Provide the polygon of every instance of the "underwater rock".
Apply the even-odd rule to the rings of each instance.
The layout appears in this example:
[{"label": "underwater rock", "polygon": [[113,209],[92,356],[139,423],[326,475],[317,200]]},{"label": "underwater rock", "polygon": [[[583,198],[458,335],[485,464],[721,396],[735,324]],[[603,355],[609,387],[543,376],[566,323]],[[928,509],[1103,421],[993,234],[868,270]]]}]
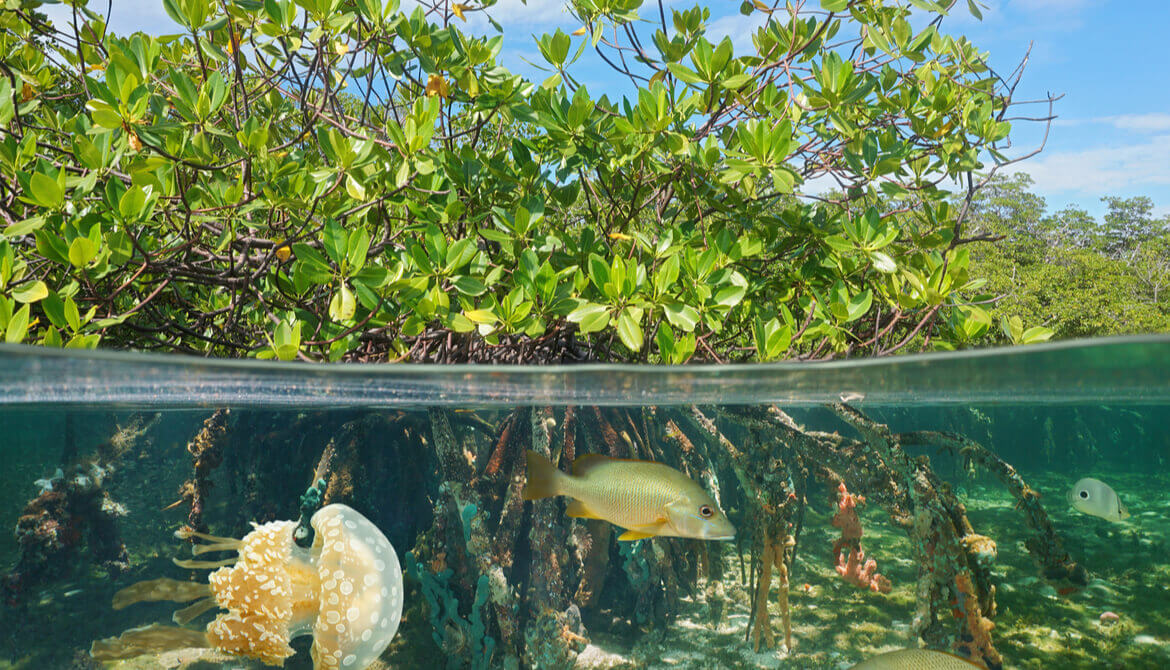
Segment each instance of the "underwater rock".
[{"label": "underwater rock", "polygon": [[397,630],[403,606],[402,572],[395,551],[380,530],[359,513],[343,504],[325,506],[311,517],[316,536],[311,550],[299,548],[292,538],[297,522],[281,521],[260,525],[240,540],[184,531],[180,537],[198,537],[211,543],[194,547],[195,554],[235,550],[239,557],[218,562],[175,560],[181,567],[200,568],[218,567],[206,585],[163,578],[136,584],[119,591],[114,598],[115,610],[143,601],[199,601],[173,615],[176,622],[181,624],[217,606],[229,610],[216,616],[204,632],[178,627],[156,625],[125,631],[121,636],[94,642],[90,653],[97,660],[111,660],[183,647],[211,647],[278,666],[294,653],[288,641],[302,635],[313,635],[312,654],[315,669],[338,668],[359,670],[371,664],[386,649]]}]

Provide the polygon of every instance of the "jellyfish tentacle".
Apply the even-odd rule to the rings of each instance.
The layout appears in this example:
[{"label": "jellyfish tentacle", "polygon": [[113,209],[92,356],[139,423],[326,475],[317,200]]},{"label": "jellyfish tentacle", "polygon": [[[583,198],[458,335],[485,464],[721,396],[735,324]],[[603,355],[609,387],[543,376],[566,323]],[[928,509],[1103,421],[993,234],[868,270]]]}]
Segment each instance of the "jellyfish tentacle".
[{"label": "jellyfish tentacle", "polygon": [[238,551],[242,544],[238,541],[234,540],[230,542],[222,542],[206,544],[192,545],[192,554],[197,555],[213,552],[230,551]]},{"label": "jellyfish tentacle", "polygon": [[124,588],[115,593],[112,604],[113,609],[119,610],[139,602],[150,601],[162,601],[185,602],[211,595],[211,586],[205,583],[182,581],[167,578],[160,578],[151,580],[139,582]]},{"label": "jellyfish tentacle", "polygon": [[203,648],[211,646],[205,632],[159,624],[130,629],[118,636],[94,641],[90,649],[90,657],[100,661],[117,660],[136,657],[140,655],[194,647]]},{"label": "jellyfish tentacle", "polygon": [[217,602],[213,596],[209,596],[173,613],[172,620],[177,624],[182,625],[188,623],[200,615],[217,607]]},{"label": "jellyfish tentacle", "polygon": [[174,532],[176,538],[184,540],[195,538],[201,539],[214,544],[231,545],[230,548],[234,549],[243,545],[242,539],[220,536],[204,533],[188,528],[182,528]]},{"label": "jellyfish tentacle", "polygon": [[175,565],[187,569],[215,569],[235,565],[239,557],[233,557],[219,561],[186,560],[184,559],[172,559]]}]

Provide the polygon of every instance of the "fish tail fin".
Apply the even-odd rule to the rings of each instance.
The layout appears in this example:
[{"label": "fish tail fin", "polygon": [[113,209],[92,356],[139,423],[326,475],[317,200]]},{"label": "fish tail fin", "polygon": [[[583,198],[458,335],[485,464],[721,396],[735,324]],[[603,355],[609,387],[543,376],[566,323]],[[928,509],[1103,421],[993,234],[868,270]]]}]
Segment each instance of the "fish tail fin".
[{"label": "fish tail fin", "polygon": [[535,451],[530,450],[526,452],[527,481],[521,495],[523,500],[534,500],[561,495],[560,484],[564,476],[553,464],[548,458]]}]

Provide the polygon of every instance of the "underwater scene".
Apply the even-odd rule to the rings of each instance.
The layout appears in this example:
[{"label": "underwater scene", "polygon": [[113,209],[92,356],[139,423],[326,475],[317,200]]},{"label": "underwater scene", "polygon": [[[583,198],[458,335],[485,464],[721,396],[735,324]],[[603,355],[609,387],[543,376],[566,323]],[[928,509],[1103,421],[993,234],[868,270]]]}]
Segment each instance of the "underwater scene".
[{"label": "underwater scene", "polygon": [[676,368],[265,365],[111,353],[74,354],[19,347],[0,348],[0,448],[5,466],[0,494],[0,668],[674,668],[1170,668],[1170,338],[1146,337],[840,363]]}]

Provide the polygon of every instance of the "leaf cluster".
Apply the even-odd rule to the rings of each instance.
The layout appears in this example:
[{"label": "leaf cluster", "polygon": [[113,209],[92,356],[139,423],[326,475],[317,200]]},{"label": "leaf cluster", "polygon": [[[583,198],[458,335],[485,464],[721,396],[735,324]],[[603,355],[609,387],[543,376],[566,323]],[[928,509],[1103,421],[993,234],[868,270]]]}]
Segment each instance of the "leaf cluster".
[{"label": "leaf cluster", "polygon": [[[941,187],[1009,160],[996,148],[1007,136],[1011,83],[996,76],[970,41],[943,33],[944,7],[920,0],[750,5],[767,18],[740,55],[729,38],[708,38],[709,11],[656,5],[646,21],[637,0],[575,0],[570,9],[583,28],[534,38],[552,75],[538,86],[499,65],[502,37],[463,31],[464,13],[491,12],[493,4],[399,6],[397,0],[163,0],[164,9],[187,32],[163,36],[108,34],[103,17],[78,3],[71,23],[53,27],[27,7],[0,14],[0,330],[7,341],[317,360],[637,360],[661,362],[804,359],[970,345],[988,337],[990,318],[972,299],[981,284],[970,272],[963,204]],[[631,82],[629,97],[593,96],[572,72],[589,49]],[[911,10],[934,14],[922,29],[911,25]]]}]

